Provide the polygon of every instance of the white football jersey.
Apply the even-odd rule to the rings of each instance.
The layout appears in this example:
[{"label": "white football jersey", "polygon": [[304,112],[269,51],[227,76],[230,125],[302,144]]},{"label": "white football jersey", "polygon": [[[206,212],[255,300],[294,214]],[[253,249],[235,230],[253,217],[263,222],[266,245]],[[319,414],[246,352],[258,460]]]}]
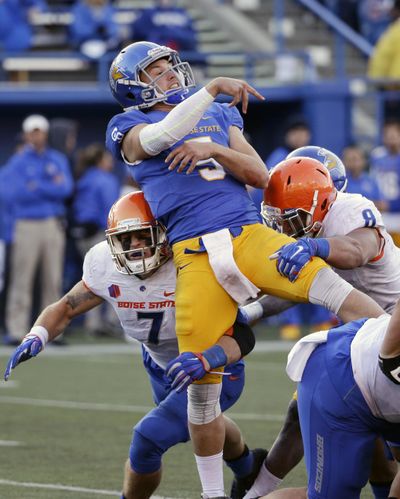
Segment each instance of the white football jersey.
[{"label": "white football jersey", "polygon": [[354,377],[366,401],[374,416],[396,423],[400,423],[400,386],[391,381],[381,370],[378,363],[378,358],[382,342],[386,332],[390,319],[390,315],[383,315],[378,318],[366,321],[356,334],[351,346],[351,360]]},{"label": "white football jersey", "polygon": [[386,231],[382,217],[374,203],[361,195],[338,192],[337,198],[323,220],[322,227],[319,237],[345,236],[354,230],[365,227],[376,227],[382,237],[381,253],[366,265],[352,269],[334,269],[338,274],[356,288],[362,291],[371,297],[389,313],[393,310],[395,304],[400,297],[400,249],[395,246],[391,237]]},{"label": "white football jersey", "polygon": [[144,280],[132,275],[122,274],[116,270],[107,242],[103,241],[90,249],[84,259],[82,279],[91,291],[112,305],[119,319],[127,340],[136,340],[142,343],[155,362],[165,369],[167,363],[179,354],[175,328],[175,302],[176,270],[172,260],[168,261],[152,275]]}]

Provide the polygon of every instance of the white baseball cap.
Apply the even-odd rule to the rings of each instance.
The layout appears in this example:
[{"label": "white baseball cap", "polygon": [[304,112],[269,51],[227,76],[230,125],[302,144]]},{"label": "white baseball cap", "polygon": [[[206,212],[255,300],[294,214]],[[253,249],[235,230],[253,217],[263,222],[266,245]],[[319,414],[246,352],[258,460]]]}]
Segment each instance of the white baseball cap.
[{"label": "white baseball cap", "polygon": [[27,133],[32,132],[32,131],[37,129],[41,130],[45,132],[48,132],[49,128],[49,122],[44,116],[36,114],[35,115],[31,115],[26,118],[23,122],[22,124],[22,128],[23,132]]}]

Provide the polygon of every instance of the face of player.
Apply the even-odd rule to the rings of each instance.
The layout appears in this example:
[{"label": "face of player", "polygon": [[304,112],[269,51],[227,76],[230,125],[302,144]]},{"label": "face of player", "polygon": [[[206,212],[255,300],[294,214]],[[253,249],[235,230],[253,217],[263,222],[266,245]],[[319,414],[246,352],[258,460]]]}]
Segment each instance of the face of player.
[{"label": "face of player", "polygon": [[153,256],[153,252],[150,247],[152,244],[152,240],[150,230],[145,229],[143,230],[133,231],[122,234],[119,237],[122,247],[124,251],[128,251],[133,250],[125,255],[128,260],[132,261],[139,260]]},{"label": "face of player", "polygon": [[166,59],[160,59],[155,61],[146,67],[146,73],[142,72],[141,77],[141,81],[144,83],[149,83],[151,78],[153,80],[157,79],[157,84],[162,91],[166,92],[180,87],[179,81],[175,72],[176,71],[171,70],[171,63]]},{"label": "face of player", "polygon": [[[311,216],[306,212],[302,210],[298,210],[297,214],[287,219],[282,219],[282,232],[287,235],[296,238],[301,237],[305,235],[304,228],[308,226],[311,222]],[[310,231],[306,236],[312,237],[315,235]]]}]

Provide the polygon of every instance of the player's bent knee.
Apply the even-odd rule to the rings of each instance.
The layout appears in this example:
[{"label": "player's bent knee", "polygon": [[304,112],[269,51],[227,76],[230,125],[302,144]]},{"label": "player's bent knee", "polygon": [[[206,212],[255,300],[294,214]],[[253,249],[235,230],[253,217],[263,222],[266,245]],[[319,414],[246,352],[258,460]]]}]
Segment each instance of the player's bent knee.
[{"label": "player's bent knee", "polygon": [[161,462],[163,453],[162,449],[156,446],[154,442],[146,438],[137,431],[134,431],[134,433],[130,448],[129,455],[130,467],[137,473],[152,473],[159,470],[161,467]]},{"label": "player's bent knee", "polygon": [[193,384],[188,387],[188,420],[193,424],[200,425],[209,423],[216,419],[221,414],[220,399],[222,384]]},{"label": "player's bent knee", "polygon": [[249,325],[235,322],[233,326],[232,334],[230,335],[237,343],[241,353],[242,358],[243,357],[249,354],[254,348],[256,339],[253,331]]}]

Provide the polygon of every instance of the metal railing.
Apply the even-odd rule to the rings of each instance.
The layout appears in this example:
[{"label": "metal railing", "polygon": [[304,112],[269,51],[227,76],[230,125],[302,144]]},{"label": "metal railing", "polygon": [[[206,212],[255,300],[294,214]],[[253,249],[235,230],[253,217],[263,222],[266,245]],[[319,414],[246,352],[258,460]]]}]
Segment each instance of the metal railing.
[{"label": "metal railing", "polygon": [[[334,59],[335,75],[338,79],[346,77],[345,61],[346,59],[346,45],[354,47],[365,57],[369,57],[373,50],[373,46],[368,41],[339,18],[330,10],[315,0],[296,0],[296,2],[306,8],[325,23],[332,30],[334,39]],[[283,25],[287,4],[287,0],[274,0],[274,14],[275,22],[278,27]],[[282,29],[277,29],[274,35],[278,53],[285,49],[285,42]]]}]

